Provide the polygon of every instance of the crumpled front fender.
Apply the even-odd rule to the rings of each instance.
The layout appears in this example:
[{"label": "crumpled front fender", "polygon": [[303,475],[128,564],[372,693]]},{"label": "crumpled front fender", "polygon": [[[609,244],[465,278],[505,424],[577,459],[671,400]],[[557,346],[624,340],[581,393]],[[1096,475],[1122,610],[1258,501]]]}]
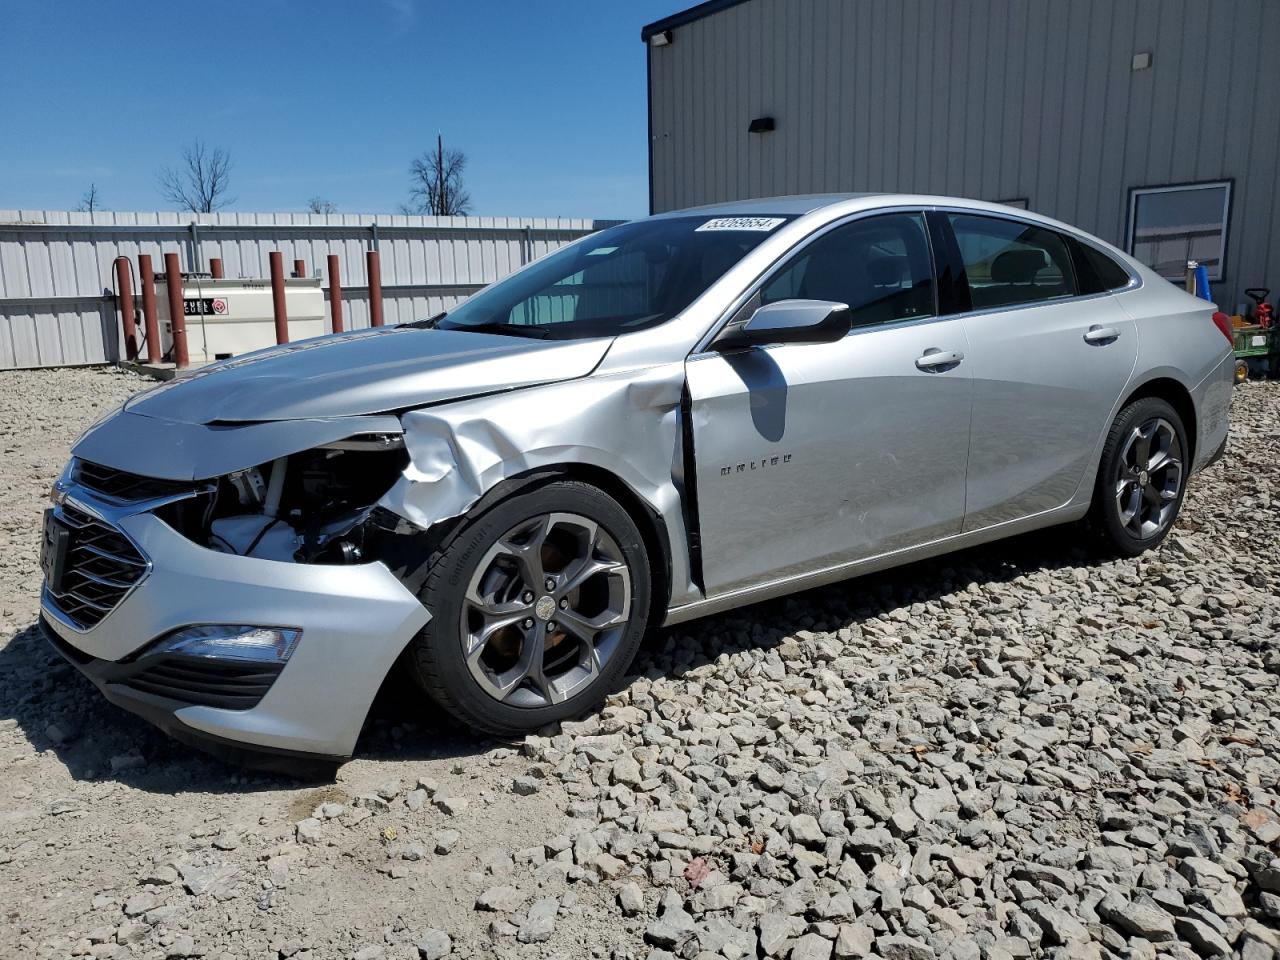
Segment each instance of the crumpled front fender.
[{"label": "crumpled front fender", "polygon": [[612,473],[663,520],[671,550],[672,602],[681,602],[699,593],[691,582],[680,490],[682,458],[681,399],[685,379],[682,362],[605,376],[588,378],[406,412],[401,418],[410,465],[378,504],[423,528],[464,514],[502,481],[550,466],[585,465]]}]

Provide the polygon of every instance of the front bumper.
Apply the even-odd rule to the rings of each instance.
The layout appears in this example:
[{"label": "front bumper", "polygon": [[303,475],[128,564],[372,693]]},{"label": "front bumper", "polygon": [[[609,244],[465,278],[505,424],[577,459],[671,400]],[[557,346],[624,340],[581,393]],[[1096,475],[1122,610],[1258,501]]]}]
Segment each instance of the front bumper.
[{"label": "front bumper", "polygon": [[[91,514],[125,534],[149,563],[146,574],[109,613],[89,629],[82,629],[64,613],[47,590],[42,592],[42,623],[58,650],[113,702],[140,715],[183,740],[211,744],[239,744],[254,750],[337,759],[350,757],[371,702],[392,664],[430,615],[420,602],[382,563],[341,566],[296,564],[217,553],[191,542],[147,510],[155,504],[113,505],[74,485],[65,496],[72,508]],[[247,624],[299,628],[303,635],[289,660],[254,707],[245,710],[188,704],[136,690],[129,685],[127,664],[158,637],[194,624]]]}]

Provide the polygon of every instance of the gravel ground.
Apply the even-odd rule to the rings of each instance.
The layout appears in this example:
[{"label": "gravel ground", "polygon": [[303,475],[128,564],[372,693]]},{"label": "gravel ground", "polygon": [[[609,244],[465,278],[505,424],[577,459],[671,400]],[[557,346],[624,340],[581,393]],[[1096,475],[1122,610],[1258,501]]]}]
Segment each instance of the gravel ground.
[{"label": "gravel ground", "polygon": [[0,911],[2,957],[469,958],[827,958],[1192,957],[1224,954],[1269,960],[1280,953],[1280,384],[1238,388],[1228,457],[1193,482],[1177,531],[1159,551],[1135,560],[1099,561],[1067,533],[1047,532],[654,634],[633,678],[599,716],[508,745],[454,730],[401,687],[383,693],[357,753],[332,785],[310,786],[232,769],[194,754],[105,702],[35,636],[37,524],[44,496],[78,430],[141,383],[121,373],[87,370],[0,374]]}]

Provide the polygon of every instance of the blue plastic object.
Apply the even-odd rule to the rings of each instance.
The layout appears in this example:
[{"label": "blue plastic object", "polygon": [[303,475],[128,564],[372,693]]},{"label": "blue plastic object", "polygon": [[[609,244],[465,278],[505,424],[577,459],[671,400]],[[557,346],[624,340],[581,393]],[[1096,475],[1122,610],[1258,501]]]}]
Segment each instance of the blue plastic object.
[{"label": "blue plastic object", "polygon": [[1195,269],[1195,293],[1197,297],[1212,302],[1212,297],[1210,287],[1208,270],[1206,265],[1200,264]]}]

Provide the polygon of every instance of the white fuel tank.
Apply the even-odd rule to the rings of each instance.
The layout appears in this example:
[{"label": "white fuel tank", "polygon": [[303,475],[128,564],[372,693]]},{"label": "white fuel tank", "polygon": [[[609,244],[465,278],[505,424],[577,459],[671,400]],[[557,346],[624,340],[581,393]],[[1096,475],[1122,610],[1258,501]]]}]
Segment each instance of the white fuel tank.
[{"label": "white fuel tank", "polygon": [[[183,298],[189,359],[196,362],[224,359],[275,345],[276,341],[271,283],[265,279],[215,279],[187,277],[183,281]],[[285,279],[286,309],[290,342],[318,336],[328,333],[323,290],[320,278]],[[172,331],[166,279],[156,278],[157,311],[163,351],[167,356],[172,344]]]}]

